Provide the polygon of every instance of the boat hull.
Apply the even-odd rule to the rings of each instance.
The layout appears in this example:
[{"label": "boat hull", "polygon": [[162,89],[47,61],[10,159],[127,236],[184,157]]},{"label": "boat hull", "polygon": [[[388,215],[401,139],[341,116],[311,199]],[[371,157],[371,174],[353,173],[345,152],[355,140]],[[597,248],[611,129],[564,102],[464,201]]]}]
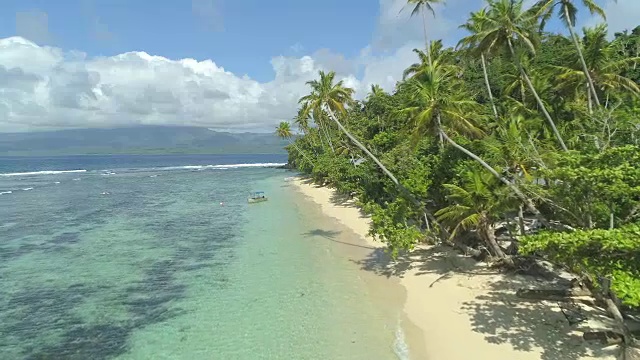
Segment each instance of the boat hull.
[{"label": "boat hull", "polygon": [[250,198],[248,199],[248,203],[257,203],[266,201],[269,199],[266,197],[262,198]]}]

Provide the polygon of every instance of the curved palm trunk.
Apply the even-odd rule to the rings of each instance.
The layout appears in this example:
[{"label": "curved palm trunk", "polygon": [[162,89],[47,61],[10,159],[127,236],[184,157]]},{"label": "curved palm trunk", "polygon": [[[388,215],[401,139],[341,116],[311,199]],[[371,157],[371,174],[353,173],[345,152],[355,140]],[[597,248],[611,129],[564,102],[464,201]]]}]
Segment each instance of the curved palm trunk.
[{"label": "curved palm trunk", "polygon": [[493,255],[500,259],[504,261],[508,258],[497,242],[495,235],[495,230],[490,222],[485,215],[482,215],[478,228],[480,237],[484,240],[486,244],[489,248]]},{"label": "curved palm trunk", "polygon": [[486,61],[484,53],[481,53],[481,61],[484,77],[485,83],[490,101],[496,121],[498,121],[499,118],[497,110],[490,85],[487,69],[486,65]]},{"label": "curved palm trunk", "polygon": [[579,43],[577,35],[575,34],[574,27],[572,23],[569,15],[569,11],[566,5],[563,5],[563,9],[565,16],[568,28],[573,42],[578,54],[579,59],[583,68],[583,71],[587,79],[590,91],[597,106],[600,107],[601,105],[599,98],[596,91],[595,86],[582,52],[580,43]]},{"label": "curved palm trunk", "polygon": [[534,214],[534,215],[544,226],[549,227],[549,223],[537,208],[536,208],[531,199],[526,196],[517,186],[501,175],[492,167],[478,156],[472,152],[452,140],[440,127],[439,132],[446,141],[454,147],[464,153],[471,158],[476,161],[498,179],[514,193],[524,204],[526,208]]},{"label": "curved palm trunk", "polygon": [[530,79],[521,64],[516,55],[512,44],[510,39],[507,39],[508,44],[511,54],[515,61],[521,75],[524,79],[528,87],[532,93],[540,109],[543,113],[552,129],[554,134],[561,146],[564,151],[569,151],[565,144],[552,118],[538,94],[533,85]]}]

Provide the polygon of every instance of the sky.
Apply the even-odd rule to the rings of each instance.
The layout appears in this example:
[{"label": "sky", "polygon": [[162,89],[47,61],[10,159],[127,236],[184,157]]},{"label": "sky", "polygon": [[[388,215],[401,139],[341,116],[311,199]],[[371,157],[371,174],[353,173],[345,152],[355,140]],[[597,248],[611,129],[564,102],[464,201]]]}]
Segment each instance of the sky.
[{"label": "sky", "polygon": [[[0,132],[143,125],[191,125],[229,131],[272,131],[276,124],[295,116],[298,99],[307,92],[306,81],[316,78],[319,70],[334,70],[339,78],[356,90],[356,97],[363,97],[373,83],[391,91],[407,66],[417,60],[411,49],[424,47],[421,17],[410,18],[411,8],[405,6],[407,0],[306,0],[161,0],[4,0],[0,18]],[[447,0],[445,6],[436,6],[436,18],[429,16],[427,27],[431,38],[444,40],[446,45],[454,45],[464,33],[457,28],[469,15],[483,6],[483,0]],[[607,12],[611,33],[640,26],[640,0],[596,0]],[[580,7],[579,26],[596,24],[599,20]],[[550,28],[560,31],[561,25],[555,21]]]}]

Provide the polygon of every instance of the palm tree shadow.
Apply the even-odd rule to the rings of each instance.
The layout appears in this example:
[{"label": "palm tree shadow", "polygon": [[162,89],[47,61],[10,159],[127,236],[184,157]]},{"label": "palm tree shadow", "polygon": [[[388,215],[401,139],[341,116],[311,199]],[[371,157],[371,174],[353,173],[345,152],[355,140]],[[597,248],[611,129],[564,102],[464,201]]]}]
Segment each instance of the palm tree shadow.
[{"label": "palm tree shadow", "polygon": [[586,322],[569,323],[570,313],[578,313],[577,317],[581,319],[594,319],[601,320],[605,314],[602,310],[585,308],[574,304],[563,304],[562,310],[556,303],[524,300],[516,295],[517,289],[535,287],[555,286],[564,283],[558,279],[551,280],[547,277],[509,274],[491,268],[468,257],[460,255],[452,249],[445,246],[432,247],[420,247],[411,252],[401,253],[395,260],[382,248],[375,249],[364,259],[356,262],[363,269],[385,277],[405,277],[410,270],[412,276],[428,276],[424,278],[430,288],[446,283],[449,278],[454,278],[446,286],[467,286],[457,283],[473,277],[473,291],[477,293],[469,300],[462,303],[458,312],[464,314],[474,332],[482,334],[486,342],[492,344],[507,344],[517,351],[526,352],[541,351],[541,360],[577,360],[587,357],[591,354],[598,356],[612,355],[617,349],[603,348],[597,344],[586,344],[578,330],[586,330]]},{"label": "palm tree shadow", "polygon": [[342,241],[335,238],[343,232],[339,231],[328,230],[318,229],[314,229],[309,231],[302,234],[305,237],[321,237],[333,242],[345,245],[366,249],[376,249],[372,247],[344,241]]},{"label": "palm tree shadow", "polygon": [[615,355],[618,350],[614,348],[605,348],[595,343],[585,343],[580,332],[589,330],[586,319],[602,320],[607,316],[604,310],[582,306],[572,303],[556,303],[541,301],[529,301],[516,296],[516,289],[531,287],[532,283],[539,284],[541,279],[519,275],[504,275],[501,280],[487,282],[486,289],[472,300],[462,303],[461,311],[469,317],[473,331],[484,335],[485,341],[492,344],[507,344],[517,351],[530,352],[536,349],[541,352],[540,360],[578,360],[594,355],[598,358]]}]

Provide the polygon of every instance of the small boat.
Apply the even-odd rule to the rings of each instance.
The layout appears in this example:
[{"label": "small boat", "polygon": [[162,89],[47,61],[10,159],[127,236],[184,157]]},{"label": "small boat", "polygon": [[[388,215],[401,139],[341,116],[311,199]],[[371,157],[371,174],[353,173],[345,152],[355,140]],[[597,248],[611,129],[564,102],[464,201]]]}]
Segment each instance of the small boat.
[{"label": "small boat", "polygon": [[268,199],[263,191],[258,191],[250,194],[248,201],[250,203],[256,203],[261,202],[269,200]]}]

